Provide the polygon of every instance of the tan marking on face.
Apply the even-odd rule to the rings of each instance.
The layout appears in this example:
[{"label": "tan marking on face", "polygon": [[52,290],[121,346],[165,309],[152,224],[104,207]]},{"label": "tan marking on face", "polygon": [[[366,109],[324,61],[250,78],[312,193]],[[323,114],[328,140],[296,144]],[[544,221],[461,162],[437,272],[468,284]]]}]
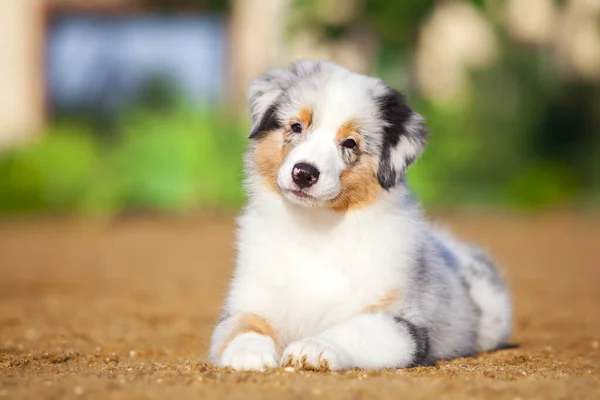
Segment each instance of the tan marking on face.
[{"label": "tan marking on face", "polygon": [[373,156],[366,154],[362,154],[356,164],[342,171],[340,178],[341,189],[340,193],[330,204],[330,209],[339,212],[345,212],[350,210],[362,208],[371,204],[377,199],[380,194],[382,189],[376,176],[377,170],[376,164]]},{"label": "tan marking on face", "polygon": [[275,191],[278,191],[277,182],[277,176],[280,168],[287,154],[291,149],[291,145],[284,145],[283,136],[283,132],[275,130],[268,133],[256,143],[253,151],[254,161],[257,171],[264,179],[268,187]]},{"label": "tan marking on face", "polygon": [[[263,137],[258,140],[253,149],[254,162],[258,172],[265,180],[268,187],[274,191],[279,192],[277,184],[277,176],[280,168],[285,158],[294,145],[290,143],[295,135],[287,129],[285,131],[281,130],[276,130],[269,132]],[[305,130],[312,124],[312,110],[306,106],[299,111],[297,118],[290,120],[289,125],[295,122],[301,122]]]},{"label": "tan marking on face", "polygon": [[221,348],[217,353],[217,356],[220,357],[231,341],[241,334],[246,333],[253,332],[270,338],[274,341],[278,354],[281,355],[282,351],[281,345],[276,331],[265,319],[255,314],[249,313],[240,316],[236,326],[232,332],[228,335]]},{"label": "tan marking on face", "polygon": [[298,115],[298,121],[302,123],[303,128],[306,129],[310,126],[312,122],[312,118],[313,114],[311,109],[308,107],[303,107],[300,111]]},{"label": "tan marking on face", "polygon": [[350,138],[354,139],[359,146],[360,147],[362,137],[358,132],[358,124],[354,120],[350,120],[345,123],[339,127],[336,133],[336,141],[341,144],[345,139]]}]

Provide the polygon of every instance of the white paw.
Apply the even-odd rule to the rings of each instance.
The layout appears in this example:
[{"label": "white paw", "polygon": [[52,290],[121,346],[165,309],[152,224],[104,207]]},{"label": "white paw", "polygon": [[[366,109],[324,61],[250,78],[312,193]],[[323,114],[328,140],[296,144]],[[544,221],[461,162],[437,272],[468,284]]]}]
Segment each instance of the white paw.
[{"label": "white paw", "polygon": [[281,366],[309,370],[338,370],[350,368],[351,366],[347,356],[336,346],[330,342],[326,340],[318,338],[309,338],[293,342],[286,348],[281,360]]},{"label": "white paw", "polygon": [[275,368],[277,365],[278,354],[276,345],[271,338],[252,332],[237,335],[227,346],[223,352],[219,360],[219,366],[224,367],[231,367],[239,371],[263,371],[268,368]]}]

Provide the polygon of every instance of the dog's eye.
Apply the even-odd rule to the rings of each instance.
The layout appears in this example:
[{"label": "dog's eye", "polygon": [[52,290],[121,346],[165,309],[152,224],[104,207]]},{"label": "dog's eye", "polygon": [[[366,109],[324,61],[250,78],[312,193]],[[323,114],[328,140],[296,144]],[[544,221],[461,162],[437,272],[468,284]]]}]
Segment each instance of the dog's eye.
[{"label": "dog's eye", "polygon": [[291,125],[290,128],[293,133],[301,133],[303,129],[302,125],[299,123],[295,123]]},{"label": "dog's eye", "polygon": [[349,149],[353,149],[357,148],[357,144],[355,140],[350,138],[347,138],[342,144],[342,146]]}]

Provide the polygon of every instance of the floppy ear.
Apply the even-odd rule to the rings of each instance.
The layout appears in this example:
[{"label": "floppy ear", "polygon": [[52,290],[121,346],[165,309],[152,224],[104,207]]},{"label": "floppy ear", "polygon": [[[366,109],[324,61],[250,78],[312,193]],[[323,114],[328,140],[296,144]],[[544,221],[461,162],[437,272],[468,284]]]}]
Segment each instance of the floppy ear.
[{"label": "floppy ear", "polygon": [[423,150],[428,136],[423,117],[410,109],[406,103],[402,94],[393,89],[388,88],[385,94],[379,98],[380,117],[384,120],[383,139],[377,174],[380,185],[387,190],[395,186],[404,173],[406,169],[420,154]]},{"label": "floppy ear", "polygon": [[277,116],[278,106],[282,94],[286,87],[286,77],[282,70],[276,70],[255,79],[251,81],[248,92],[248,100],[252,122],[252,129],[249,138],[256,139],[261,137],[268,132],[272,130],[281,128],[282,124]]},{"label": "floppy ear", "polygon": [[252,122],[252,129],[249,138],[253,139],[262,137],[268,132],[272,130],[282,128],[282,123],[278,117],[278,111],[281,103],[285,98],[285,92],[297,82],[303,78],[318,72],[322,67],[324,63],[320,61],[306,60],[301,60],[289,66],[288,68],[273,70],[262,76],[251,81],[248,92],[248,100]]}]

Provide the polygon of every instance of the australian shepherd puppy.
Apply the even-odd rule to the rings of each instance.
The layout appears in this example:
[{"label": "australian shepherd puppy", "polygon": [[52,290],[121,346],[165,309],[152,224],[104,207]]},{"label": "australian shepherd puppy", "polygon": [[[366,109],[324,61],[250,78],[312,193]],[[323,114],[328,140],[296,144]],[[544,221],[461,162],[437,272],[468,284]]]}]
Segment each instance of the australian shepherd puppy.
[{"label": "australian shepherd puppy", "polygon": [[428,135],[423,118],[408,107],[402,95],[378,79],[360,75],[329,62],[304,60],[256,79],[250,85],[249,102],[252,119],[251,144],[246,156],[248,204],[239,220],[237,264],[221,319],[213,332],[210,357],[215,364],[240,370],[262,370],[279,366],[316,370],[404,368],[495,349],[507,343],[513,322],[510,296],[500,273],[484,252],[432,228],[423,218],[416,202],[411,198],[404,179],[406,170],[422,151]]}]

